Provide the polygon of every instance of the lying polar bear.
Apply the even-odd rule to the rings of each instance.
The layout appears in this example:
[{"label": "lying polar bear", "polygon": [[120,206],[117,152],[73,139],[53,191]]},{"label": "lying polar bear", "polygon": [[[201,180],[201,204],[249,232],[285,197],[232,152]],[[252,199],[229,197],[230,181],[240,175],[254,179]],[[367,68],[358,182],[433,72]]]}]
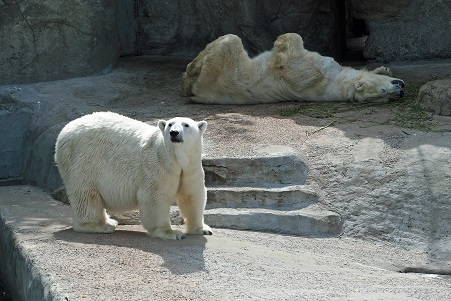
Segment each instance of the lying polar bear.
[{"label": "lying polar bear", "polygon": [[263,103],[297,100],[301,101],[339,101],[354,100],[362,102],[369,101],[385,102],[393,98],[399,98],[403,96],[404,81],[390,77],[390,70],[385,67],[380,67],[372,71],[360,70],[341,66],[332,58],[322,56],[315,52],[304,49],[302,37],[295,33],[286,33],[278,37],[272,50],[263,53],[252,59],[248,55],[244,49],[240,38],[232,34],[225,35],[210,43],[192,62],[187,65],[186,71],[183,75],[182,90],[183,96],[191,96],[192,101],[199,103],[212,104],[240,104]]}]

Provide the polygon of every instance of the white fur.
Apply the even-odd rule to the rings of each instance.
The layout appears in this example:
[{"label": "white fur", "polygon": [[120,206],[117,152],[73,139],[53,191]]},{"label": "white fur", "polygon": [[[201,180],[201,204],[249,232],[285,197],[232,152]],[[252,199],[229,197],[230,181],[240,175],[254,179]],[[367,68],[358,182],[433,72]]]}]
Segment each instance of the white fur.
[{"label": "white fur", "polygon": [[251,59],[244,49],[240,38],[231,34],[225,35],[210,43],[187,67],[183,76],[182,87],[182,95],[191,97],[194,102],[203,103],[237,104],[258,103],[299,100],[310,101],[343,101],[347,100],[368,101],[386,101],[390,98],[396,98],[403,95],[404,82],[399,79],[390,77],[390,70],[384,67],[380,67],[372,71],[358,70],[348,67],[342,67],[332,58],[322,56],[315,52],[310,52],[304,48],[302,39],[298,34],[288,33],[278,37],[272,50],[263,53]]},{"label": "white fur", "polygon": [[[56,141],[55,159],[66,188],[72,209],[74,230],[80,232],[94,232],[109,233],[115,230],[117,222],[109,217],[106,211],[115,212],[124,212],[139,209],[142,224],[151,236],[169,239],[180,239],[184,237],[182,232],[173,230],[171,226],[169,214],[171,205],[176,202],[185,218],[186,234],[211,234],[211,230],[204,222],[203,213],[206,203],[206,191],[204,183],[204,172],[201,164],[202,136],[207,126],[206,121],[196,122],[188,118],[174,118],[167,121],[160,120],[157,127],[110,112],[98,112],[77,119],[67,124],[60,133]],[[171,141],[170,133],[171,129],[178,131],[175,142]]]}]

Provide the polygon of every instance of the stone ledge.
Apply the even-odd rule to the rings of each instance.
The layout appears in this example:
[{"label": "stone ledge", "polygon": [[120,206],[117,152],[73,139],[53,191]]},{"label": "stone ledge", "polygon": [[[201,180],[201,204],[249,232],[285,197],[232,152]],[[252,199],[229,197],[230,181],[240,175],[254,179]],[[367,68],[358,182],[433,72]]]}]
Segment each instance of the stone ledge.
[{"label": "stone ledge", "polygon": [[325,237],[338,236],[341,232],[343,223],[340,215],[334,212],[318,209],[307,208],[289,211],[257,208],[240,208],[236,209],[228,208],[207,209],[204,214],[206,223],[213,227],[233,229],[248,230],[269,232],[312,237]]},{"label": "stone ledge", "polygon": [[303,208],[313,204],[319,203],[318,196],[314,190],[304,185],[285,185],[277,187],[251,187],[229,186],[219,186],[207,187],[207,208],[216,208],[220,207],[227,208],[268,208],[280,210],[291,210]]}]

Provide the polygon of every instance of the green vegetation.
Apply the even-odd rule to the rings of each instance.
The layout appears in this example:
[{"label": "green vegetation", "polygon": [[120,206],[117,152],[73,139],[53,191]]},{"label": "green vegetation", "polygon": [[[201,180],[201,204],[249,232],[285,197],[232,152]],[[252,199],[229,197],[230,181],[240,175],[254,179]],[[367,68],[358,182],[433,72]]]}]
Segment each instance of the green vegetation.
[{"label": "green vegetation", "polygon": [[383,104],[371,103],[357,103],[353,102],[343,103],[307,103],[281,110],[280,115],[284,117],[290,117],[298,115],[308,116],[314,118],[324,118],[322,119],[333,118],[337,123],[350,122],[349,118],[343,118],[336,115],[344,112],[355,111],[357,112],[366,109],[370,109],[363,113],[356,113],[355,116],[357,116],[355,120],[359,120],[359,116],[372,114],[384,109],[389,110],[394,113],[393,117],[381,123],[375,123],[365,127],[389,124],[412,129],[416,129],[424,131],[433,131],[434,126],[434,122],[431,114],[424,111],[414,103],[420,88],[424,83],[413,83],[408,85],[403,99],[400,101],[391,102]]},{"label": "green vegetation", "polygon": [[356,111],[365,108],[373,106],[372,104],[343,103],[327,103],[321,102],[319,103],[309,103],[298,106],[285,109],[280,112],[280,115],[284,117],[289,117],[301,114],[307,116],[315,118],[329,118],[334,117],[334,114],[350,111]]}]

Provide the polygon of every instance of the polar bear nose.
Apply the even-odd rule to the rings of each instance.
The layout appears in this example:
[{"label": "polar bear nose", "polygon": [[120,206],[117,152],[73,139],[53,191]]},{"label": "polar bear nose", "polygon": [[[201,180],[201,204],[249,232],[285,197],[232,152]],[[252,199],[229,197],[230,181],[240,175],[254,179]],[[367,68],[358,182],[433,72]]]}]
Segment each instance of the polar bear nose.
[{"label": "polar bear nose", "polygon": [[179,133],[179,131],[175,130],[171,130],[170,133],[171,138],[172,137],[176,137]]}]

